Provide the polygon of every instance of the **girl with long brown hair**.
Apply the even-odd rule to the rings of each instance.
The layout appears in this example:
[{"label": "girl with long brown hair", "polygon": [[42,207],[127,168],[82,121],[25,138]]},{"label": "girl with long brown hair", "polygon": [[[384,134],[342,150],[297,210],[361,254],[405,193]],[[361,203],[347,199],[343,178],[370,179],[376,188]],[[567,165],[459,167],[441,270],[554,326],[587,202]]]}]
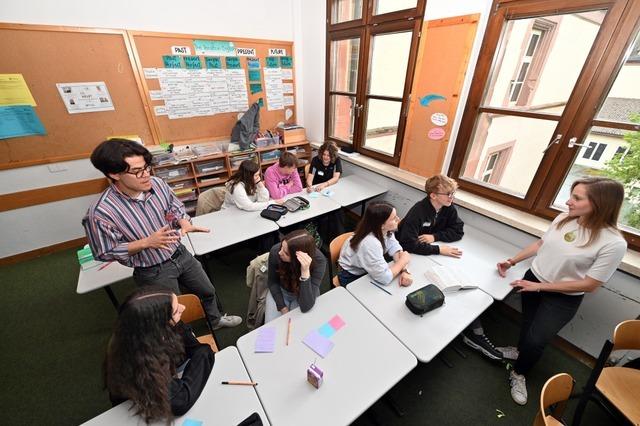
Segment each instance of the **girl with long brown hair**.
[{"label": "girl with long brown hair", "polygon": [[326,259],[320,250],[316,247],[314,238],[305,230],[295,230],[286,235],[281,242],[273,246],[270,251],[268,265],[268,281],[269,291],[266,302],[265,311],[265,322],[268,322],[289,311],[299,306],[302,312],[307,312],[314,306],[316,298],[320,295],[320,288],[326,268]]},{"label": "girl with long brown hair", "polygon": [[[243,160],[237,171],[226,184],[227,191],[222,208],[226,208],[230,206],[235,206],[242,210],[253,211],[264,210],[269,204],[269,193],[262,179],[259,165],[255,162],[251,160]],[[274,200],[275,203],[281,204],[283,200]]]},{"label": "girl with long brown hair", "polygon": [[593,292],[610,279],[620,263],[626,251],[627,244],[617,228],[617,222],[624,195],[623,186],[617,181],[606,178],[595,177],[576,180],[572,185],[570,198],[566,203],[569,212],[558,215],[542,238],[524,249],[511,258],[496,264],[500,276],[504,277],[509,268],[530,257],[535,256],[531,267],[522,278],[509,284],[522,295],[522,323],[518,347],[497,348],[503,352],[505,359],[515,360],[514,368],[510,373],[511,396],[516,403],[523,405],[527,402],[526,376],[539,360],[547,344],[574,316],[580,306],[584,293]]},{"label": "girl with long brown hair", "polygon": [[[128,399],[133,402],[132,410],[148,423],[157,420],[171,421],[173,417],[185,414],[195,403],[207,381],[214,364],[214,354],[209,345],[199,343],[188,325],[184,324],[180,319],[185,307],[179,303],[175,294],[161,286],[147,286],[136,289],[121,305],[113,334],[109,342],[104,367],[105,384],[114,406]],[[176,374],[178,369],[188,360],[180,378]]]}]

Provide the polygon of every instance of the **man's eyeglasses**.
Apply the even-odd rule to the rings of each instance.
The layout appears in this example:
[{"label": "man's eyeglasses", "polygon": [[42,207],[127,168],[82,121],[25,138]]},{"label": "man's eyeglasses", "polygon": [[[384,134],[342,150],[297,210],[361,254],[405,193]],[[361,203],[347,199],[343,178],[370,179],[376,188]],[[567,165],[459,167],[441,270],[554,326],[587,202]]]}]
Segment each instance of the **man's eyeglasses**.
[{"label": "man's eyeglasses", "polygon": [[145,167],[140,169],[137,169],[126,171],[124,173],[133,175],[137,178],[142,178],[146,171],[146,173],[150,173],[152,168],[151,165],[145,165]]},{"label": "man's eyeglasses", "polygon": [[449,198],[453,198],[455,195],[456,191],[446,193],[436,192],[437,195],[444,195],[448,197]]}]

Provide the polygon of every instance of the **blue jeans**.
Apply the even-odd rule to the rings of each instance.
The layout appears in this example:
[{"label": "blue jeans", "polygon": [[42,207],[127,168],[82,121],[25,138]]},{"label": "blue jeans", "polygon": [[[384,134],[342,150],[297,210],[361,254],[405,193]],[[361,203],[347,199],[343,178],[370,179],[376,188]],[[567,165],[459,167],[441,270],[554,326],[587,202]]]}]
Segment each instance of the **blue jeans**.
[{"label": "blue jeans", "polygon": [[[269,290],[267,295],[265,309],[265,323],[269,322],[274,319],[282,315],[278,310],[274,299]],[[289,310],[293,310],[299,306],[296,295],[282,288],[281,289],[285,304],[285,305]]]},{"label": "blue jeans", "polygon": [[363,276],[367,274],[359,275],[353,274],[343,269],[342,269],[338,272],[337,276],[341,286],[345,287],[350,283]]}]

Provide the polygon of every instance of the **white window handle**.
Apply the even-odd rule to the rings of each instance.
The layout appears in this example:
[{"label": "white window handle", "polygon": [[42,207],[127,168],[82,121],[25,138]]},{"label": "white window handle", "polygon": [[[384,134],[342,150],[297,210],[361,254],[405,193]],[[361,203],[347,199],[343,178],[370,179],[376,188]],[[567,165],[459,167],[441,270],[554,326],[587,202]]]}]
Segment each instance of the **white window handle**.
[{"label": "white window handle", "polygon": [[568,143],[568,147],[571,148],[576,147],[574,146],[583,147],[587,145],[585,144],[581,144],[577,143],[577,137],[573,137],[569,139]]},{"label": "white window handle", "polygon": [[543,153],[547,153],[546,152],[553,144],[555,144],[559,143],[562,138],[562,134],[557,134],[555,138],[551,141],[543,151]]}]

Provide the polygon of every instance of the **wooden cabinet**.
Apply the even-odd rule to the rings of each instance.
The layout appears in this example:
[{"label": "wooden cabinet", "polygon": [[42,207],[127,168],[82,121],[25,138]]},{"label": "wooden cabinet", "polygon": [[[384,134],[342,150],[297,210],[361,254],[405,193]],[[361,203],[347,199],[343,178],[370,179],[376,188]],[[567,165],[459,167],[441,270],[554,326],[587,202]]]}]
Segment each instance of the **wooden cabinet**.
[{"label": "wooden cabinet", "polygon": [[277,162],[281,153],[285,151],[295,153],[299,161],[299,171],[303,177],[303,167],[311,161],[312,148],[307,140],[295,143],[271,145],[250,151],[227,152],[199,158],[177,164],[153,166],[153,174],[163,179],[172,188],[179,199],[184,203],[188,213],[191,214],[195,211],[198,195],[211,187],[224,184],[238,168],[241,162],[247,159],[258,162],[263,172],[269,166]]}]

